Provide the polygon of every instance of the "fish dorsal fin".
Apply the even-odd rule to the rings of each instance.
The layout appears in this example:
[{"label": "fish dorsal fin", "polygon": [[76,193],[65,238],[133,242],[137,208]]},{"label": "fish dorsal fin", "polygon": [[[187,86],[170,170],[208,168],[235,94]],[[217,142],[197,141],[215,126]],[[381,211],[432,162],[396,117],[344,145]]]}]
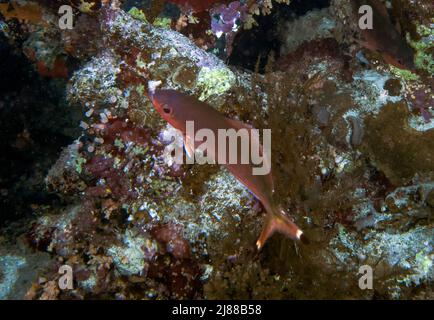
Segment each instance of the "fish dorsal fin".
[{"label": "fish dorsal fin", "polygon": [[250,130],[254,128],[251,125],[247,124],[235,119],[231,119],[226,117],[226,119],[232,127],[233,127],[238,130],[243,128],[246,129]]}]

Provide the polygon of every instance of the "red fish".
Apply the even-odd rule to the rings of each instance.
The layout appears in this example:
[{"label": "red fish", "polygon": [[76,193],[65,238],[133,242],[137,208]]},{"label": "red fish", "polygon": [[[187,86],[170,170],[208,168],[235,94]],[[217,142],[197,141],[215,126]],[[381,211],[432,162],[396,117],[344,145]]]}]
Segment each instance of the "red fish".
[{"label": "red fish", "polygon": [[414,54],[412,49],[391,22],[387,9],[381,1],[377,0],[355,0],[350,2],[353,2],[355,13],[359,15],[358,11],[361,6],[368,5],[372,8],[373,15],[372,19],[373,23],[373,29],[368,29],[360,30],[362,35],[363,41],[360,43],[367,49],[379,52],[386,62],[395,66],[401,69],[413,70],[415,69],[414,58]]},{"label": "red fish", "polygon": [[[250,132],[253,129],[240,121],[227,118],[221,114],[211,106],[195,98],[174,90],[161,90],[157,89],[150,93],[150,96],[154,106],[164,119],[183,134],[187,153],[193,153],[204,141],[195,141],[195,136],[192,137],[187,135],[188,130],[186,125],[187,121],[194,121],[195,132],[201,129],[209,129],[218,137],[218,129],[233,129],[237,131],[241,129],[246,129]],[[249,189],[256,198],[260,200],[267,212],[267,216],[265,225],[256,243],[258,250],[262,248],[267,239],[276,231],[281,233],[293,239],[308,243],[307,239],[297,225],[289,219],[287,214],[279,205],[274,202],[273,197],[274,188],[271,171],[264,175],[256,175],[252,174],[253,164],[250,162],[243,164],[239,161],[235,164],[229,164],[227,160],[225,167],[245,186]],[[220,156],[216,145],[215,150],[210,150],[210,155],[216,159]],[[264,152],[262,147],[259,142],[259,139],[253,139],[251,143],[255,144],[259,148],[260,152]],[[240,156],[241,150],[238,143],[238,156]]]}]

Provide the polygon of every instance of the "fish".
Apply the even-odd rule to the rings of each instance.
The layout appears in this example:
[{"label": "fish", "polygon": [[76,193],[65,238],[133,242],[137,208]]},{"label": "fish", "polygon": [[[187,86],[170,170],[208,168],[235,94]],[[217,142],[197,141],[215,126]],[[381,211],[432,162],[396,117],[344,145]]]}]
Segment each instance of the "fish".
[{"label": "fish", "polygon": [[[150,98],[156,110],[163,119],[183,134],[185,147],[187,154],[193,153],[204,141],[194,141],[195,137],[187,136],[187,121],[194,121],[194,127],[196,132],[201,129],[209,129],[217,136],[218,130],[222,129],[226,130],[231,129],[238,130],[243,129],[252,130],[252,127],[238,120],[227,118],[218,111],[208,104],[197,99],[197,98],[172,89],[157,89],[153,88],[149,93]],[[310,243],[308,239],[300,228],[289,218],[288,213],[273,199],[274,188],[273,177],[270,169],[267,174],[261,175],[254,175],[252,170],[253,166],[252,162],[243,163],[239,161],[235,164],[231,164],[227,161],[224,165],[232,175],[246,187],[262,204],[267,212],[264,226],[259,237],[256,242],[257,249],[261,250],[266,242],[275,232],[279,232],[292,239],[306,244]],[[258,147],[261,153],[265,152],[258,139],[253,139],[253,143]],[[210,151],[210,156],[217,160],[218,156],[217,145],[215,149]],[[240,147],[238,143],[238,156],[241,152]]]},{"label": "fish", "polygon": [[414,62],[414,52],[392,23],[386,7],[380,0],[354,0],[353,3],[355,14],[359,16],[359,8],[364,5],[368,5],[372,8],[373,16],[373,29],[360,29],[361,35],[363,39],[359,41],[362,46],[369,50],[377,52],[381,55],[386,62],[398,68],[412,71],[416,69]]}]

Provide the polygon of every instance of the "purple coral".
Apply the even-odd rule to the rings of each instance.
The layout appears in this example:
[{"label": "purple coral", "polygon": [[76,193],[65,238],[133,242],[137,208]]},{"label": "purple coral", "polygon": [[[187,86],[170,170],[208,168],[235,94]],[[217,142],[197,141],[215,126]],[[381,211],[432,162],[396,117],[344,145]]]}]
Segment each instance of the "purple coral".
[{"label": "purple coral", "polygon": [[234,29],[237,29],[237,21],[244,21],[247,15],[247,10],[246,6],[239,1],[235,1],[227,5],[222,4],[210,10],[212,17],[211,27],[213,32],[217,35],[224,33],[229,33],[234,31]]},{"label": "purple coral", "polygon": [[414,92],[412,98],[414,102],[415,107],[418,108],[421,114],[425,121],[425,122],[429,123],[431,121],[432,117],[431,113],[427,110],[429,109],[427,108],[434,107],[434,99],[432,95],[430,95],[430,92],[424,88],[420,89],[419,89]]}]

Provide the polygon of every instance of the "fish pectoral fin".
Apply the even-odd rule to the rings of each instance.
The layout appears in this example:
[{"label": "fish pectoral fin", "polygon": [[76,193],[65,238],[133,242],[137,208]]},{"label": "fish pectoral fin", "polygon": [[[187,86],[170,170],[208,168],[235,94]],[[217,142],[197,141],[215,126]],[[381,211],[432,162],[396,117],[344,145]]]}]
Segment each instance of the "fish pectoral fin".
[{"label": "fish pectoral fin", "polygon": [[308,239],[304,236],[303,231],[300,230],[297,225],[293,222],[282,212],[276,213],[268,214],[264,227],[256,243],[257,249],[260,250],[262,249],[266,241],[276,232],[281,233],[289,237],[294,240],[299,240],[306,244],[309,243]]},{"label": "fish pectoral fin", "polygon": [[188,157],[191,159],[195,158],[194,157],[195,150],[194,145],[194,141],[192,141],[187,135],[184,139],[184,148]]}]

